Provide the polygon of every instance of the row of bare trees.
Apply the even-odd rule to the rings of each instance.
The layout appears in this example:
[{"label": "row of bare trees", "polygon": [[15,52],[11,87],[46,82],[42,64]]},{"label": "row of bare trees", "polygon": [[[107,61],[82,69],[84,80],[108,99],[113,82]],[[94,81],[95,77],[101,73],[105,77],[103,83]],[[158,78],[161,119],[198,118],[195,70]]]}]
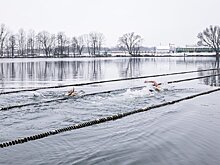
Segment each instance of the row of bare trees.
[{"label": "row of bare trees", "polygon": [[88,34],[81,35],[77,37],[75,36],[71,38],[67,37],[64,32],[60,32],[56,34],[51,34],[46,31],[42,31],[37,33],[33,30],[26,32],[22,29],[21,29],[15,34],[9,31],[4,24],[0,24],[0,55],[1,57],[5,56],[9,57],[20,56],[36,56],[40,55],[51,56],[80,55],[84,52],[86,52],[90,55],[100,55],[103,47],[104,41],[104,34],[96,32],[92,32]]},{"label": "row of bare trees", "polygon": [[[0,28],[0,56],[12,57],[17,56],[36,56],[43,55],[48,57],[51,56],[70,56],[82,55],[83,53],[87,53],[90,55],[100,55],[101,53],[106,51],[103,46],[105,39],[104,34],[96,32],[91,32],[91,33],[78,36],[71,37],[67,37],[64,32],[59,32],[56,34],[52,34],[46,31],[42,31],[37,34],[34,30],[30,30],[27,32],[21,29],[15,34],[9,31],[4,24],[1,24]],[[138,55],[140,52],[140,48],[143,40],[140,35],[136,35],[133,31],[132,33],[127,33],[120,37],[118,41],[118,45],[117,45],[120,50],[128,52],[131,55]]]}]

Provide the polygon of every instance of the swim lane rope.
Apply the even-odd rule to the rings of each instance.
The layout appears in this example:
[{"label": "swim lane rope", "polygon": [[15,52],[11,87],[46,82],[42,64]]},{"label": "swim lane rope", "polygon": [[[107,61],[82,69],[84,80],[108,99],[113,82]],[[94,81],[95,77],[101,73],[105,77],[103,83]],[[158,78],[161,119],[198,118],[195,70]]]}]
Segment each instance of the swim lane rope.
[{"label": "swim lane rope", "polygon": [[138,113],[148,111],[157,108],[166,106],[180,102],[185,100],[189,100],[196,97],[209,94],[218,91],[220,91],[220,88],[216,88],[218,89],[215,89],[200,93],[178,99],[155,105],[149,106],[145,108],[142,108],[128,112],[115,114],[115,115],[105,117],[94,120],[89,121],[77,124],[71,125],[67,127],[57,129],[42,133],[26,137],[21,138],[14,140],[6,142],[0,143],[0,148],[3,148],[15,145],[24,143],[35,140],[44,138],[50,136],[55,135],[60,133],[69,131],[98,124],[118,119],[131,115]]},{"label": "swim lane rope", "polygon": [[[66,100],[70,98],[73,98],[71,97],[62,97],[62,98],[47,100],[48,101],[35,102],[23,104],[19,104],[10,106],[2,107],[1,106],[0,111],[4,111],[9,110],[15,108],[19,108],[27,106],[36,105],[46,103],[54,102],[59,101]],[[83,98],[82,97],[94,95],[107,93],[121,91],[128,89],[136,89],[146,87],[144,86],[138,86],[140,87],[126,88],[114,90],[111,90],[107,91],[94,93],[88,94],[86,94],[79,97]],[[199,79],[215,76],[219,76],[220,74],[216,74],[214,75],[210,75],[197,77],[191,78],[183,79],[172,81],[167,82],[167,84],[177,83],[181,82],[194,80]],[[159,83],[160,86],[163,83]]]}]

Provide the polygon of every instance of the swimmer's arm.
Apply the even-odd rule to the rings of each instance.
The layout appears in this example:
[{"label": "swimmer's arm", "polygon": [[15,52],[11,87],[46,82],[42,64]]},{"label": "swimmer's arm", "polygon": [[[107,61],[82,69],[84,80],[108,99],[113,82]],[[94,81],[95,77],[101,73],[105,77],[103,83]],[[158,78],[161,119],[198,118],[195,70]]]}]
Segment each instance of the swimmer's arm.
[{"label": "swimmer's arm", "polygon": [[77,94],[78,93],[73,93],[69,96],[76,96]]}]

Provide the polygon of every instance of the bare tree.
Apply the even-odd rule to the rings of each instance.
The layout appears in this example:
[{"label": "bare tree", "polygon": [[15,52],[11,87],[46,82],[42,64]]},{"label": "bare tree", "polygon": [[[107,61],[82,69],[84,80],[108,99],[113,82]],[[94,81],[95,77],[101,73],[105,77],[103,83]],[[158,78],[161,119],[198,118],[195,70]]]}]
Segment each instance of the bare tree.
[{"label": "bare tree", "polygon": [[83,35],[79,36],[77,40],[78,40],[77,44],[78,42],[77,46],[77,50],[80,56],[81,54],[82,56],[82,52],[85,46],[84,37]]},{"label": "bare tree", "polygon": [[89,35],[89,38],[92,50],[92,55],[95,55],[96,54],[97,40],[97,36],[95,32],[91,32]]},{"label": "bare tree", "polygon": [[104,35],[101,33],[91,32],[89,35],[90,42],[92,50],[92,53],[93,55],[100,54],[102,43],[103,45],[104,39]]},{"label": "bare tree", "polygon": [[17,36],[18,42],[18,51],[19,55],[23,56],[25,54],[26,44],[26,35],[24,30],[22,29],[20,29],[17,35],[18,37]]},{"label": "bare tree", "polygon": [[0,31],[0,55],[3,56],[4,52],[3,48],[4,50],[4,43],[6,38],[8,34],[6,27],[4,24],[1,24]]},{"label": "bare tree", "polygon": [[199,38],[198,45],[200,45],[207,46],[211,48],[215,51],[216,55],[216,61],[218,68],[219,66],[219,55],[220,39],[220,27],[218,26],[214,26],[213,28],[212,24],[210,27],[205,29],[204,31],[199,33],[197,37]]},{"label": "bare tree", "polygon": [[139,53],[140,47],[142,43],[143,40],[140,35],[135,35],[133,31],[132,33],[127,33],[123,35],[123,36],[119,38],[118,43],[119,41],[119,47],[124,50],[127,51],[128,51],[129,54],[133,56],[134,55],[140,54]]},{"label": "bare tree", "polygon": [[58,48],[58,54],[60,55],[64,55],[65,46],[67,41],[67,38],[64,32],[60,32],[57,34]]},{"label": "bare tree", "polygon": [[35,31],[34,30],[30,30],[28,33],[27,38],[27,56],[30,52],[31,55],[34,55],[34,51],[35,47],[36,39]]},{"label": "bare tree", "polygon": [[10,57],[10,53],[9,40],[9,34],[7,38],[6,36],[5,43],[5,48],[4,48],[6,56],[9,57]]},{"label": "bare tree", "polygon": [[12,34],[9,36],[8,42],[8,46],[10,50],[11,54],[11,57],[14,57],[15,53],[16,41],[16,35]]},{"label": "bare tree", "polygon": [[98,38],[97,43],[97,49],[99,56],[104,42],[104,35],[102,33],[98,33],[97,40]]},{"label": "bare tree", "polygon": [[53,35],[46,31],[43,31],[39,33],[38,32],[37,39],[40,44],[40,45],[44,51],[46,55],[46,56],[50,56],[50,55],[52,51],[53,46],[55,41],[55,35]]},{"label": "bare tree", "polygon": [[69,57],[70,53],[70,49],[71,43],[70,38],[67,38],[66,40],[67,54]]},{"label": "bare tree", "polygon": [[78,55],[82,55],[82,52],[85,46],[84,39],[84,35],[82,35],[78,37],[73,37],[72,40],[71,44],[72,42],[72,48],[74,56],[75,56],[77,52]]},{"label": "bare tree", "polygon": [[78,41],[76,37],[73,37],[71,41],[71,44],[74,57],[75,57],[78,43]]},{"label": "bare tree", "polygon": [[89,35],[87,34],[86,34],[82,35],[82,36],[87,48],[88,54],[91,55],[91,51],[90,44]]}]

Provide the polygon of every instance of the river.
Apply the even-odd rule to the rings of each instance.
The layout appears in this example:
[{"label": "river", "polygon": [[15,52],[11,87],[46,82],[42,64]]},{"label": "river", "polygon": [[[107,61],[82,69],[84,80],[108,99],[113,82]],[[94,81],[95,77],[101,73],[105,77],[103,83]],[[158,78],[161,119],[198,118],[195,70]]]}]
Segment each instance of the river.
[{"label": "river", "polygon": [[[124,118],[65,132],[37,140],[0,149],[0,164],[150,164],[154,165],[161,164],[219,164],[220,147],[218,139],[220,138],[220,114],[216,107],[218,93],[204,96],[175,104],[128,116]],[[145,78],[78,86],[74,87],[77,91],[84,90],[85,96],[72,97],[62,100],[45,103],[42,102],[52,99],[59,99],[65,97],[65,93],[73,87],[68,86],[60,88],[52,88],[0,95],[0,106],[4,107],[29,103],[41,103],[27,106],[0,111],[0,143],[49,131],[121,113],[125,113],[141,108],[156,105],[206,91],[218,88],[220,81],[219,76],[215,76],[169,84],[167,82],[220,73],[216,70],[147,78],[147,80],[155,80],[162,83],[160,92],[149,92],[150,84],[144,84]],[[45,58],[39,59],[0,59],[0,92],[5,92],[28,89],[90,82],[170,73],[210,69],[214,67],[215,59],[210,57],[148,57],[144,58],[63,58],[49,59]],[[102,91],[113,91],[106,93]],[[139,88],[132,87],[146,86]]]}]

